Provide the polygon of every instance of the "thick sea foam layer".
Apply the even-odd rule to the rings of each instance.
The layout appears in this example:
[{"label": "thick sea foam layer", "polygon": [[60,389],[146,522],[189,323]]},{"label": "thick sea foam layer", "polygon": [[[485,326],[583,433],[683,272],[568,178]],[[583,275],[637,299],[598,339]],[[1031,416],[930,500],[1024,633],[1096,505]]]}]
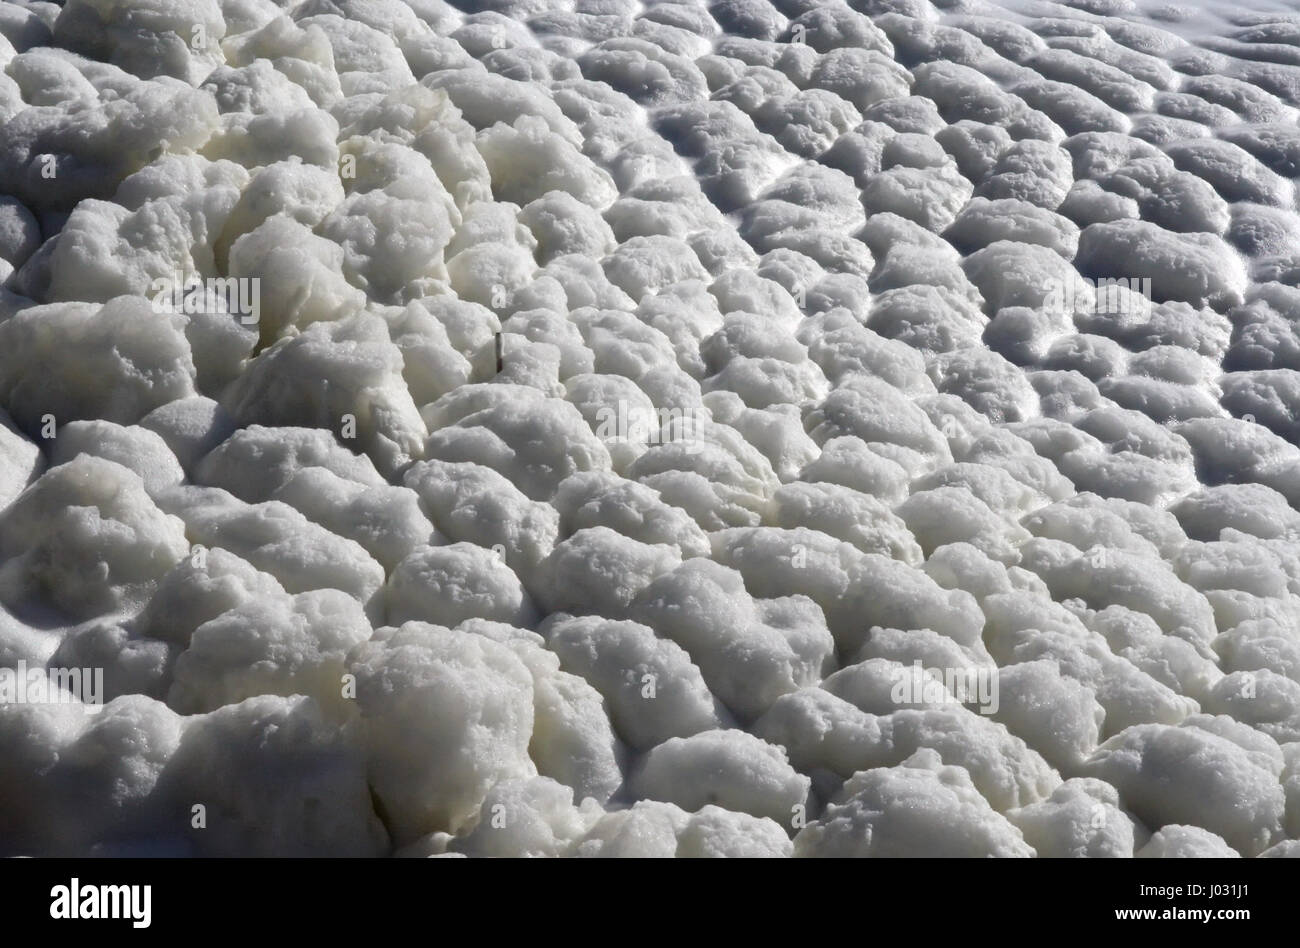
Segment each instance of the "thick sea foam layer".
[{"label": "thick sea foam layer", "polygon": [[1300,849],[1300,21],[1284,4],[918,0],[149,0],[0,3],[0,854],[731,856],[1294,856]]}]

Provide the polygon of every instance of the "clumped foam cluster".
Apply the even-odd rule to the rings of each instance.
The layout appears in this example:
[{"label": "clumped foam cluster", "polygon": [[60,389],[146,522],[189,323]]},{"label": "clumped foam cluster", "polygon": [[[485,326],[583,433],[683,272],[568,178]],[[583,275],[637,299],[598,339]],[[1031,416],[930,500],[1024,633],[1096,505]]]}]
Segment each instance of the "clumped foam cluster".
[{"label": "clumped foam cluster", "polygon": [[[0,6],[0,669],[103,669],[103,709],[68,700],[0,704],[0,853],[558,856],[1300,856],[1300,161],[1300,24],[1283,14],[1174,20],[1126,1],[636,0],[40,0]],[[254,310],[164,303],[176,274],[238,287]]]}]

